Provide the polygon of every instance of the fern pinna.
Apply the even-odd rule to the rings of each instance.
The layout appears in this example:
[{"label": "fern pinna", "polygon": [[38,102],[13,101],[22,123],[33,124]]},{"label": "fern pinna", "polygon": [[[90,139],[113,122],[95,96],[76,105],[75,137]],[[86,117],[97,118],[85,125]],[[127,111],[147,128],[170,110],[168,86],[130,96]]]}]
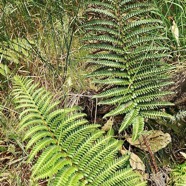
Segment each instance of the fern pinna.
[{"label": "fern pinna", "polygon": [[52,101],[52,94],[48,92],[43,88],[37,88],[39,84],[34,84],[32,80],[15,76],[13,93],[17,109],[21,109],[20,117],[19,130],[25,132],[24,140],[28,140],[26,147],[27,149],[31,149],[28,161],[32,161],[34,157],[39,156],[32,169],[32,179],[36,181],[40,179],[47,179],[48,185],[57,186],[81,186],[85,185],[98,186],[113,186],[117,185],[126,186],[131,186],[136,185],[141,186],[145,185],[140,176],[129,168],[127,168],[127,163],[128,157],[126,156],[117,157],[118,151],[121,145],[119,141],[114,139],[108,135],[104,135],[102,130],[98,129],[99,125],[95,124],[88,124],[87,120],[84,118],[85,114],[78,112],[78,108],[60,109],[54,109],[59,105],[59,101]]},{"label": "fern pinna", "polygon": [[98,104],[107,105],[115,105],[115,108],[105,115],[104,118],[121,114],[126,114],[121,124],[119,131],[120,132],[127,128],[129,125],[133,125],[133,140],[135,140],[143,130],[145,118],[170,117],[171,116],[157,109],[165,106],[172,105],[171,103],[158,99],[172,92],[167,91],[163,91],[163,87],[170,84],[168,73],[169,67],[161,60],[169,55],[167,53],[168,48],[163,46],[163,42],[167,39],[163,33],[163,29],[162,22],[158,19],[151,18],[152,12],[156,12],[156,9],[146,1],[126,0],[92,0],[88,2],[87,15],[89,18],[86,24],[82,26],[88,31],[84,39],[86,44],[85,48],[93,51],[88,56],[88,63],[96,65],[97,69],[87,76],[94,78],[94,82],[99,84],[104,85],[104,91],[93,97],[102,99]]}]

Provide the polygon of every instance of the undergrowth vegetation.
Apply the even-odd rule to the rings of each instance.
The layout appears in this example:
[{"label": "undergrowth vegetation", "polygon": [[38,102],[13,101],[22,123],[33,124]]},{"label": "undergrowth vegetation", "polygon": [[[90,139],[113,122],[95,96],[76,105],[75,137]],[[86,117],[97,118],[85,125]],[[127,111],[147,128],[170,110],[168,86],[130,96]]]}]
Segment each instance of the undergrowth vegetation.
[{"label": "undergrowth vegetation", "polygon": [[54,185],[58,186],[63,185],[75,186],[80,185],[104,185],[124,185],[128,186],[137,185],[141,186],[145,184],[136,173],[132,172],[132,169],[126,169],[127,156],[118,158],[115,157],[122,144],[118,140],[114,140],[111,135],[103,136],[103,131],[98,130],[99,125],[95,124],[88,124],[88,121],[82,117],[86,115],[78,111],[77,108],[67,108],[54,110],[59,103],[59,101],[52,102],[52,95],[42,88],[38,88],[37,84],[33,84],[31,79],[21,78],[16,76],[14,84],[13,93],[16,103],[18,104],[17,109],[21,109],[20,117],[19,130],[20,131],[26,130],[23,140],[29,139],[25,149],[32,149],[30,153],[28,161],[32,161],[35,156],[43,149],[44,149],[32,169],[32,173],[31,178],[34,182],[40,179],[48,178],[48,185]]},{"label": "undergrowth vegetation", "polygon": [[[171,92],[163,90],[163,87],[170,84],[168,72],[170,69],[161,59],[164,57],[169,57],[166,51],[170,48],[164,47],[164,43],[167,39],[165,34],[163,32],[162,20],[149,17],[142,18],[150,11],[156,11],[155,5],[148,3],[141,3],[130,0],[132,1],[111,2],[109,1],[101,4],[100,1],[93,1],[89,3],[87,13],[91,12],[94,16],[94,19],[92,19],[84,26],[88,33],[84,40],[88,41],[86,48],[93,49],[92,54],[88,55],[89,63],[97,64],[98,68],[88,76],[91,77],[96,77],[95,83],[106,85],[103,92],[93,97],[98,98],[105,98],[104,100],[99,102],[99,104],[110,105],[108,104],[116,105],[116,108],[111,111],[104,116],[105,117],[115,116],[121,114],[126,114],[119,130],[120,133],[122,131],[132,124],[133,126],[133,140],[136,140],[142,131],[143,133],[145,118],[171,117],[169,115],[163,112],[155,110],[157,108],[173,105],[171,103],[158,99],[164,96],[172,93]],[[138,20],[133,18],[138,16]]]},{"label": "undergrowth vegetation", "polygon": [[185,161],[186,155],[185,147],[186,143],[186,58],[186,3],[182,0],[73,0],[66,1],[10,0],[2,0],[0,4],[0,185],[20,186],[37,185],[68,186],[85,185],[99,186],[106,185],[132,185],[147,185],[164,186],[169,185],[182,186],[186,185],[186,165]]}]

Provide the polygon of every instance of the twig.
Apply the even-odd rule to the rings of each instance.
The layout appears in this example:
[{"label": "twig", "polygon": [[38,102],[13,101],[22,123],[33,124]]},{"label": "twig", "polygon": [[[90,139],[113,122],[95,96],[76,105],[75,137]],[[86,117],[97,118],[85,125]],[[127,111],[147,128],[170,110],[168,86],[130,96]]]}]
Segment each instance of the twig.
[{"label": "twig", "polygon": [[149,142],[147,140],[144,135],[142,135],[144,143],[145,144],[147,148],[151,159],[151,163],[152,167],[151,166],[153,173],[154,171],[156,175],[159,171],[158,170],[158,169],[154,155],[154,154],[151,149]]},{"label": "twig", "polygon": [[97,117],[97,107],[98,99],[96,98],[95,113],[94,120],[94,125],[96,123]]}]

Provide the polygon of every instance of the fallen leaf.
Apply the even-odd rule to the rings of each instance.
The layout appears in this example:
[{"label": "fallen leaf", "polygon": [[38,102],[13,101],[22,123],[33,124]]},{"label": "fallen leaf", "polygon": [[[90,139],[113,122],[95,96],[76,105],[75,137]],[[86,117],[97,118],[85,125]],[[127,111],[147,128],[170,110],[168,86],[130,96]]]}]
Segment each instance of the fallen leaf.
[{"label": "fallen leaf", "polygon": [[129,152],[123,145],[121,149],[120,148],[120,153],[123,155],[125,155]]},{"label": "fallen leaf", "polygon": [[102,128],[102,130],[107,131],[109,131],[112,127],[114,121],[113,117],[110,117],[108,121],[107,119],[107,121]]},{"label": "fallen leaf", "polygon": [[168,179],[168,175],[166,173],[159,171],[161,172],[159,172],[155,174],[156,173],[151,174],[151,178],[155,184],[157,186],[166,186],[167,184]]},{"label": "fallen leaf", "polygon": [[134,170],[139,170],[143,172],[145,172],[145,166],[143,162],[136,154],[132,153],[131,153],[129,161],[131,166],[133,169]]},{"label": "fallen leaf", "polygon": [[186,159],[186,153],[182,152],[179,153]]},{"label": "fallen leaf", "polygon": [[145,170],[145,166],[143,162],[139,157],[140,156],[138,156],[134,153],[133,153],[128,150],[123,146],[122,147],[120,150],[120,153],[123,155],[130,154],[130,158],[129,160],[131,167],[135,170],[139,170],[143,172],[144,174]]},{"label": "fallen leaf", "polygon": [[141,149],[145,151],[148,151],[148,149],[145,143],[144,142],[143,137],[145,137],[151,149],[151,151],[155,153],[155,152],[159,151],[159,150],[164,148],[171,142],[171,138],[170,134],[166,133],[161,132],[163,131],[157,130],[153,130],[149,131],[144,131],[142,135],[135,141],[134,140],[133,142],[131,137],[126,137],[127,141],[132,145]]},{"label": "fallen leaf", "polygon": [[172,25],[173,24],[171,27],[171,29],[172,33],[175,38],[178,45],[179,46],[180,46],[179,37],[179,30],[177,25],[173,19]]}]

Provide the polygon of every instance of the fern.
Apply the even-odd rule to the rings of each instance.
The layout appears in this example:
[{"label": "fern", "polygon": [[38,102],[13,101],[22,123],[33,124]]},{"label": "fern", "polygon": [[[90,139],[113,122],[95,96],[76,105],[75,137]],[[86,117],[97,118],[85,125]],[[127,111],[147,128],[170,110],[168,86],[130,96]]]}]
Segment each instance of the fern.
[{"label": "fern", "polygon": [[34,158],[39,155],[32,169],[32,179],[35,182],[41,179],[48,179],[48,185],[61,186],[67,186],[90,185],[94,186],[107,185],[119,185],[130,186],[137,185],[145,185],[138,174],[133,172],[131,168],[127,168],[128,156],[122,156],[117,158],[118,151],[121,145],[120,141],[114,139],[110,136],[104,135],[102,131],[98,129],[99,125],[95,124],[88,124],[87,120],[84,118],[85,114],[79,112],[78,108],[62,109],[56,109],[60,102],[52,100],[52,95],[43,88],[38,88],[38,84],[34,84],[32,80],[16,76],[14,79],[14,87],[13,91],[14,99],[18,109],[21,110],[20,116],[19,131],[26,131],[23,139],[28,141],[26,148],[31,149],[28,162],[33,161]]},{"label": "fern", "polygon": [[105,117],[114,116],[120,114],[126,114],[120,128],[119,132],[125,130],[128,126],[133,125],[133,139],[135,140],[143,129],[145,118],[153,118],[166,117],[170,118],[171,116],[160,110],[159,108],[174,105],[171,103],[162,101],[161,97],[172,93],[168,91],[164,91],[164,87],[172,83],[169,80],[168,72],[170,67],[163,62],[161,58],[168,57],[167,51],[170,50],[162,44],[167,38],[163,36],[163,27],[162,22],[158,19],[152,19],[149,15],[156,11],[155,6],[146,2],[137,2],[133,0],[117,0],[119,1],[106,0],[102,2],[98,0],[93,0],[88,3],[87,14],[91,13],[92,17],[83,27],[87,30],[87,34],[84,39],[86,44],[85,48],[91,50],[92,54],[88,55],[89,63],[96,65],[97,69],[87,76],[94,78],[94,82],[103,85],[107,87],[104,91],[93,97],[103,99],[98,103],[101,104],[116,105],[115,109],[106,114]]},{"label": "fern", "polygon": [[172,179],[174,183],[175,186],[182,186],[186,185],[186,162],[180,165],[177,165],[172,171]]},{"label": "fern", "polygon": [[29,43],[27,40],[19,38],[15,39],[10,42],[5,41],[1,42],[0,49],[0,53],[3,59],[13,62],[17,64],[19,64],[20,60],[25,60],[25,57],[27,60],[32,58],[30,52],[32,51],[32,47],[31,44],[33,44],[33,41],[29,41]]}]

